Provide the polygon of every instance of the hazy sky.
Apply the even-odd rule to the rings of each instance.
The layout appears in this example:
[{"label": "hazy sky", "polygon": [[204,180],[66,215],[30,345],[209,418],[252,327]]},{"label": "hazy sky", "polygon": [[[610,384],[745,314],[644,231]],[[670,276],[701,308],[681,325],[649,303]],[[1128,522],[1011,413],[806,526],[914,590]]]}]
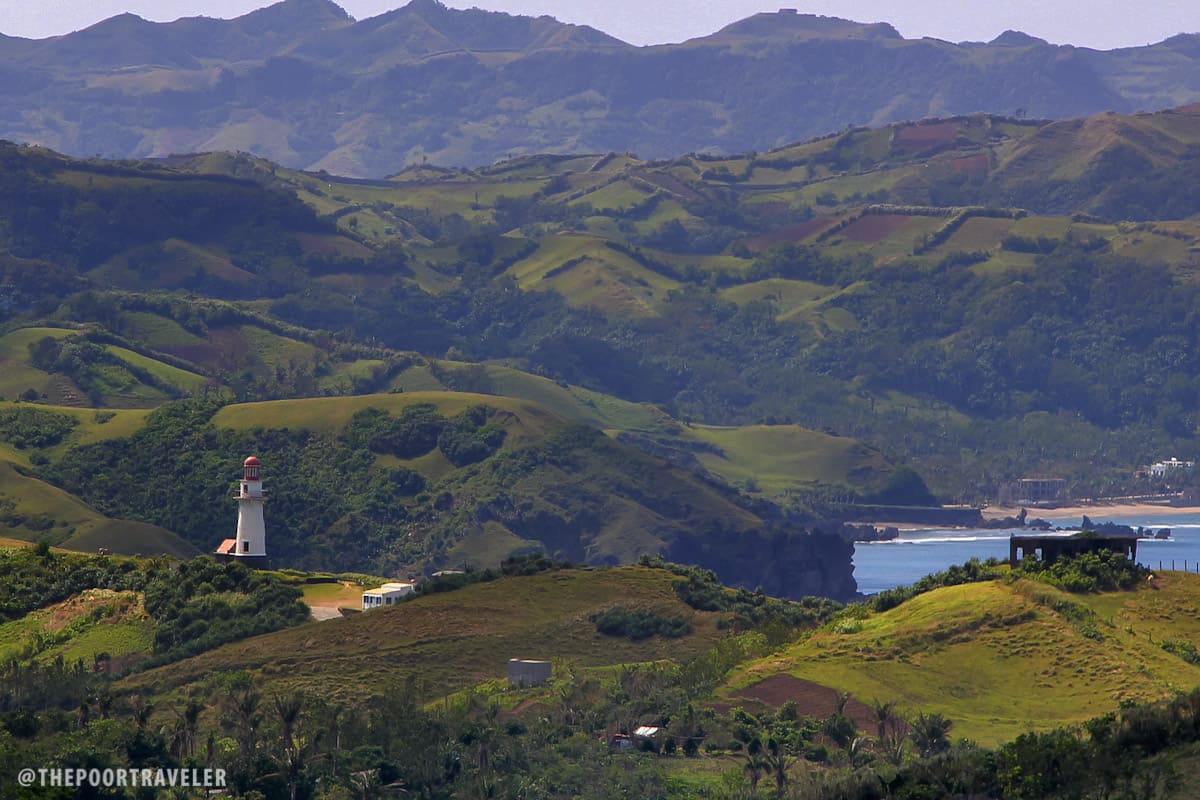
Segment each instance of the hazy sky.
[{"label": "hazy sky", "polygon": [[[1200,32],[1200,2],[1196,0],[1089,0],[911,0],[901,3],[888,0],[604,0],[445,0],[447,5],[463,8],[474,7],[534,15],[549,14],[563,21],[590,25],[633,44],[674,42],[709,33],[758,11],[775,11],[781,6],[797,7],[801,12],[835,16],[866,22],[890,22],[907,38],[931,36],[952,41],[988,41],[1007,29],[1018,29],[1054,42],[1105,49],[1153,43],[1180,32]],[[70,32],[126,11],[158,22],[186,16],[234,17],[269,4],[269,0],[0,0],[0,34],[38,38]],[[338,3],[357,19],[374,16],[405,4],[408,0],[344,0]]]}]

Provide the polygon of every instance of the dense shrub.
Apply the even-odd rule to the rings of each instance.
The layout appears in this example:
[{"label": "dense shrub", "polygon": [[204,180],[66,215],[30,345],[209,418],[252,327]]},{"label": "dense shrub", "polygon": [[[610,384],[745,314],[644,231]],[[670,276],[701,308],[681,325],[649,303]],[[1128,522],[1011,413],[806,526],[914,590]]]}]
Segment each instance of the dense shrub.
[{"label": "dense shrub", "polygon": [[437,446],[450,462],[456,466],[460,467],[481,461],[491,455],[504,441],[506,434],[505,428],[487,422],[492,410],[485,406],[473,406],[444,425],[437,440]]},{"label": "dense shrub", "polygon": [[679,616],[665,617],[650,611],[613,608],[591,614],[589,618],[596,626],[597,631],[607,636],[622,637],[637,641],[660,635],[669,638],[676,638],[684,636],[691,632],[692,626],[687,620]]},{"label": "dense shrub", "polygon": [[733,626],[743,628],[781,625],[793,628],[814,626],[825,621],[842,608],[842,604],[827,598],[807,597],[797,600],[787,600],[769,597],[759,591],[752,592],[742,588],[730,589],[721,584],[714,572],[700,567],[671,564],[658,557],[644,556],[640,561],[641,565],[669,569],[682,577],[673,582],[673,587],[681,600],[696,610],[733,612]]},{"label": "dense shrub", "polygon": [[33,407],[16,407],[0,410],[0,439],[8,442],[19,448],[36,448],[49,447],[57,444],[78,425],[78,420],[74,417]]},{"label": "dense shrub", "polygon": [[1029,558],[1020,567],[1021,574],[1049,583],[1067,591],[1080,593],[1129,589],[1144,581],[1149,572],[1146,568],[1128,559],[1122,552],[1102,550],[1058,559],[1051,565]]},{"label": "dense shrub", "polygon": [[401,458],[413,458],[426,454],[437,446],[438,440],[446,421],[433,404],[423,403],[407,407],[397,419],[383,410],[375,408],[362,409],[353,416],[344,434],[345,440],[352,446],[363,446],[374,452],[391,454]]}]

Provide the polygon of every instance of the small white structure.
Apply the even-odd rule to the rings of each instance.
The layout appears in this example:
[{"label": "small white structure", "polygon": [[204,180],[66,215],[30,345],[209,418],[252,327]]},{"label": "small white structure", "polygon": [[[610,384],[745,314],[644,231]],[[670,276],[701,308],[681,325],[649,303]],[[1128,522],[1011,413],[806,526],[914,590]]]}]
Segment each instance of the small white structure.
[{"label": "small white structure", "polygon": [[405,596],[412,593],[415,589],[415,584],[408,582],[392,582],[383,584],[380,588],[366,591],[362,595],[362,607],[363,611],[396,604]]},{"label": "small white structure", "polygon": [[1148,469],[1151,475],[1155,477],[1164,477],[1169,473],[1181,470],[1190,469],[1196,466],[1194,461],[1182,461],[1173,457],[1167,460],[1156,462],[1150,465]]},{"label": "small white structure", "polygon": [[511,684],[522,687],[530,687],[543,685],[550,680],[552,672],[551,661],[515,659],[508,660],[507,671],[508,679]]},{"label": "small white structure", "polygon": [[239,505],[236,539],[225,539],[216,552],[219,559],[226,561],[235,561],[256,566],[266,566],[268,561],[265,543],[265,527],[263,507],[267,499],[260,474],[260,460],[252,455],[245,459],[243,466],[243,477],[238,494],[234,498]]}]

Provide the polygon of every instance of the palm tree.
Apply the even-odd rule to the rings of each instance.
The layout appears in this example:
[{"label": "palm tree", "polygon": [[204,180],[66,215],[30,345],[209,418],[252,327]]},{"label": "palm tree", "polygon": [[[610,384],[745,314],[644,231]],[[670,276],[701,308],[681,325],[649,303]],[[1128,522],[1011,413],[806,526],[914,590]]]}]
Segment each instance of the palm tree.
[{"label": "palm tree", "polygon": [[765,771],[769,770],[769,765],[762,753],[762,743],[760,738],[755,738],[748,743],[746,760],[743,765],[743,773],[751,783],[751,793],[757,795],[757,786]]},{"label": "palm tree", "polygon": [[896,710],[896,705],[894,701],[883,702],[876,700],[872,702],[872,711],[876,719],[879,749],[891,763],[898,764],[903,758],[904,744],[903,729],[907,727],[907,722]]},{"label": "palm tree", "polygon": [[204,709],[204,705],[191,698],[182,712],[176,711],[176,721],[171,734],[171,752],[178,758],[192,757],[194,754],[199,718]]},{"label": "palm tree", "polygon": [[788,753],[783,744],[774,738],[770,738],[767,742],[766,751],[763,756],[768,771],[774,778],[776,783],[777,797],[782,799],[788,779],[788,771],[796,761],[795,757]]},{"label": "palm tree", "polygon": [[295,728],[304,705],[304,697],[299,692],[286,697],[277,695],[273,699],[273,704],[280,726],[284,748],[293,748],[295,743]]},{"label": "palm tree", "polygon": [[927,714],[921,711],[914,720],[912,726],[911,737],[922,757],[927,757],[936,753],[944,752],[950,746],[949,733],[953,723],[939,713]]},{"label": "palm tree", "polygon": [[871,708],[876,720],[878,739],[882,744],[889,732],[889,727],[892,721],[895,717],[895,705],[894,701],[882,702],[878,700],[873,700]]},{"label": "palm tree", "polygon": [[869,762],[871,758],[871,753],[866,749],[870,738],[857,736],[849,743],[846,749],[846,753],[848,762],[852,767],[857,767]]},{"label": "palm tree", "polygon": [[838,695],[834,710],[822,725],[822,732],[839,747],[847,748],[854,739],[857,733],[857,727],[852,719],[845,714],[845,707],[849,697],[848,693],[843,692]]},{"label": "palm tree", "polygon": [[306,743],[298,742],[295,732],[304,704],[304,697],[297,692],[287,696],[274,695],[273,705],[280,727],[282,746],[280,756],[275,760],[279,765],[288,785],[291,800],[295,800],[299,781],[304,774],[307,752]]},{"label": "palm tree", "polygon": [[248,757],[251,752],[255,749],[257,729],[261,721],[258,711],[262,695],[250,688],[246,688],[233,694],[230,702],[233,721],[237,736],[238,742],[244,756]]},{"label": "palm tree", "polygon": [[155,706],[140,695],[131,695],[129,699],[133,721],[139,730],[144,730],[148,722],[154,707]]}]

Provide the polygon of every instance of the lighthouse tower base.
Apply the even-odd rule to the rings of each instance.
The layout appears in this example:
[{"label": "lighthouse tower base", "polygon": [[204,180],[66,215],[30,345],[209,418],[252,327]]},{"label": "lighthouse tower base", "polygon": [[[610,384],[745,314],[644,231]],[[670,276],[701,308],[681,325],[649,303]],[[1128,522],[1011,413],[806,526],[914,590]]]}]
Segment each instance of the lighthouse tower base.
[{"label": "lighthouse tower base", "polygon": [[226,539],[211,557],[223,564],[244,564],[252,570],[271,570],[271,561],[269,555],[237,555],[227,552],[222,552],[227,542],[236,542],[236,539]]},{"label": "lighthouse tower base", "polygon": [[239,555],[234,552],[236,547],[237,539],[225,539],[213,554],[214,558],[221,563],[242,563],[250,569],[271,569],[271,559],[266,555]]}]

